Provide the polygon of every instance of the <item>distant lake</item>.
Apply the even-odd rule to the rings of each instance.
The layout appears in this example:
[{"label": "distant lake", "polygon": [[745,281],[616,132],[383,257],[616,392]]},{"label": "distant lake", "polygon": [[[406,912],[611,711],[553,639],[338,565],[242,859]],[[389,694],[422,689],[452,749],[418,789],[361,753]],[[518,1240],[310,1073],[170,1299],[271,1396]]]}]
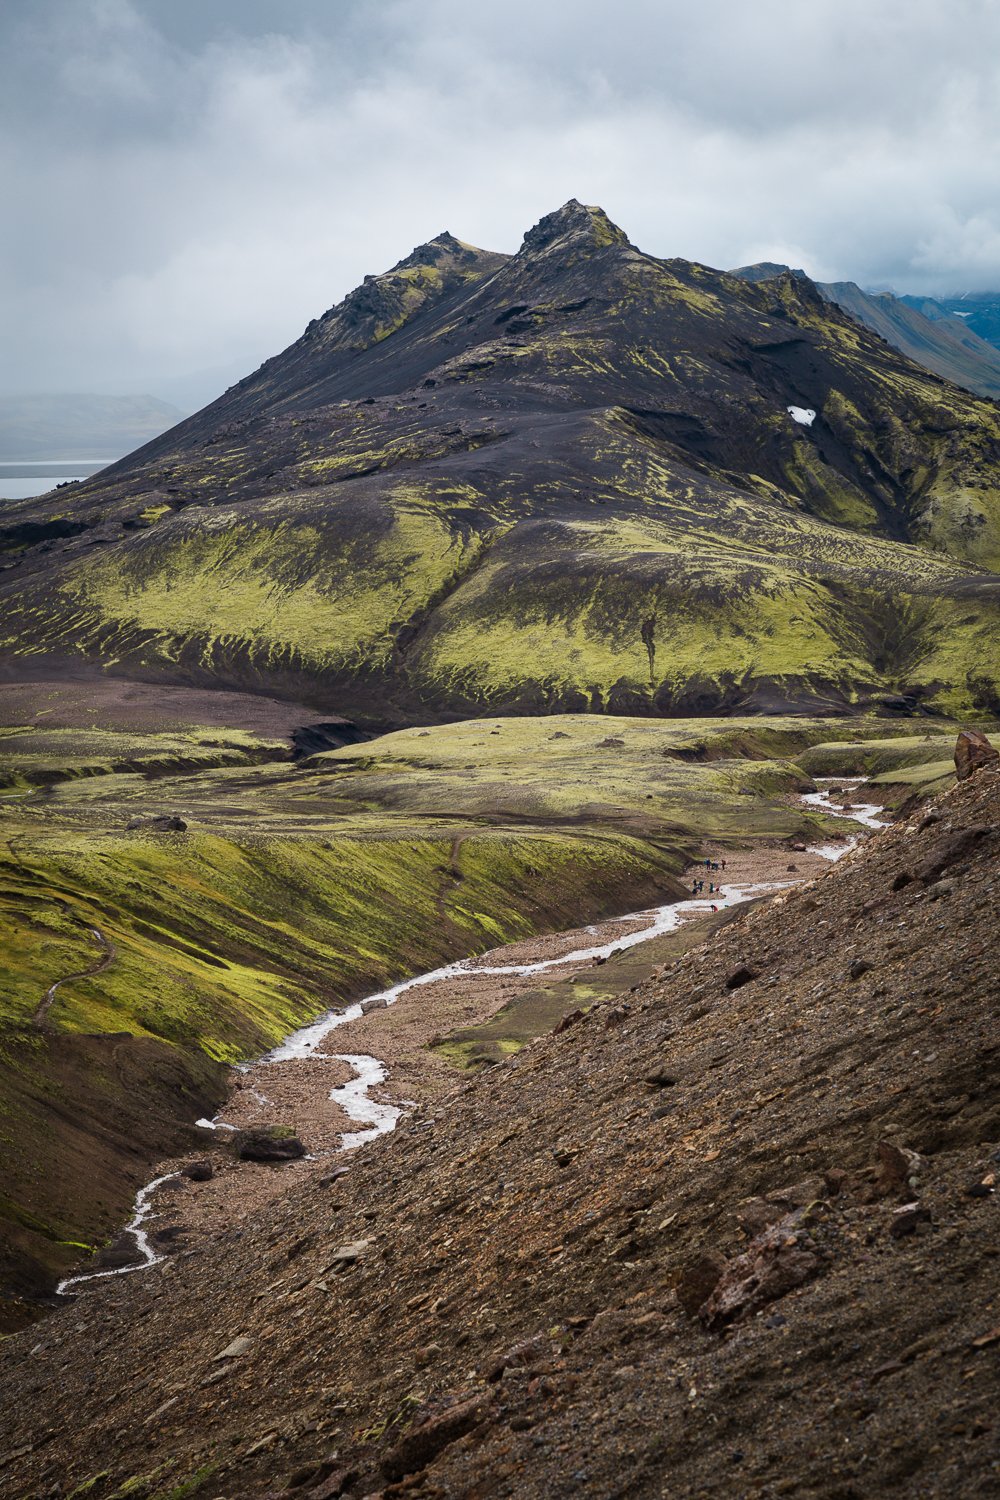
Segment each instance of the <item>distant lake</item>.
[{"label": "distant lake", "polygon": [[34,461],[12,461],[0,462],[0,500],[14,500],[42,494],[65,482],[89,477],[116,460],[112,458],[84,459],[59,457]]}]

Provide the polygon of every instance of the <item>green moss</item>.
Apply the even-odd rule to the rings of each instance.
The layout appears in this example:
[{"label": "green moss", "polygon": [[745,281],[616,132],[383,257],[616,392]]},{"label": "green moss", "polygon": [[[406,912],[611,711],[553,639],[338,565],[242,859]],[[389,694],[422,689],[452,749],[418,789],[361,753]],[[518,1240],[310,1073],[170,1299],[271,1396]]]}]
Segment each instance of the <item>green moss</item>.
[{"label": "green moss", "polygon": [[110,1479],[110,1470],[104,1470],[90,1477],[72,1490],[66,1500],[83,1500],[83,1496],[91,1496]]},{"label": "green moss", "polygon": [[[417,489],[401,486],[379,532],[343,536],[335,547],[315,527],[278,521],[274,526],[244,524],[234,515],[217,516],[213,525],[179,534],[149,555],[135,554],[126,566],[120,558],[80,570],[63,587],[76,624],[91,619],[94,631],[104,631],[109,621],[123,634],[139,631],[148,636],[151,653],[164,662],[176,662],[181,652],[210,666],[218,653],[245,652],[261,663],[296,664],[313,671],[373,664],[391,654],[395,626],[421,609],[464,564],[465,542],[421,504]],[[303,576],[303,561],[322,555],[326,561]]]},{"label": "green moss", "polygon": [[139,513],[137,519],[145,525],[150,526],[154,524],[172,511],[172,507],[166,503],[159,503],[145,507]]},{"label": "green moss", "polygon": [[168,1460],[145,1475],[135,1476],[127,1480],[110,1496],[108,1500],[150,1500],[153,1494],[153,1486],[176,1467],[176,1460]]},{"label": "green moss", "polygon": [[953,754],[956,736],[955,728],[945,732],[935,731],[920,733],[919,726],[914,726],[913,733],[903,736],[834,742],[821,742],[810,747],[796,757],[797,764],[811,776],[863,776],[881,779],[890,775],[899,780],[906,780],[909,770],[925,767],[929,762],[948,765],[952,778],[954,774]]},{"label": "green moss", "polygon": [[49,729],[26,725],[0,734],[0,794],[21,793],[32,787],[51,787],[67,781],[125,773],[147,777],[180,775],[227,766],[245,766],[263,758],[273,758],[287,754],[284,741],[268,740],[249,731],[193,727],[185,733],[135,734],[97,729]]},{"label": "green moss", "polygon": [[215,1461],[201,1467],[179,1483],[165,1490],[161,1490],[153,1496],[151,1500],[186,1500],[186,1497],[194,1495],[208,1482],[217,1471],[218,1465]]}]

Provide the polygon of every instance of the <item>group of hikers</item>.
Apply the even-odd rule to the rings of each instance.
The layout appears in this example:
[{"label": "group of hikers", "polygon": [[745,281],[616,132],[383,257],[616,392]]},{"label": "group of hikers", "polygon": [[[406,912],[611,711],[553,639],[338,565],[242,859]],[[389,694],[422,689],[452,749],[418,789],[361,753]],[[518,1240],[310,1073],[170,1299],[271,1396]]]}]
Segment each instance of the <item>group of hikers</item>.
[{"label": "group of hikers", "polygon": [[[716,862],[707,857],[704,862],[705,869],[711,872],[724,871],[726,867],[725,859]],[[700,895],[705,893],[705,880],[697,877],[693,882],[691,889],[693,895]],[[708,884],[708,895],[721,894],[722,884],[710,880]],[[718,910],[717,905],[713,903],[711,908],[713,912]]]}]

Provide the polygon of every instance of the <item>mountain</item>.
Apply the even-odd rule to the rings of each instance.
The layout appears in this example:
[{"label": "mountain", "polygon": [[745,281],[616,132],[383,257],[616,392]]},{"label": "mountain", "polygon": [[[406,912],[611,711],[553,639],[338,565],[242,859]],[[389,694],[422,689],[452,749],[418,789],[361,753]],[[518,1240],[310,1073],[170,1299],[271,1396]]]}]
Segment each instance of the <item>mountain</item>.
[{"label": "mountain", "polygon": [[872,329],[911,358],[956,384],[983,396],[1000,398],[1000,350],[980,337],[958,318],[950,315],[933,321],[903,300],[889,293],[865,293],[853,282],[823,284],[822,290],[843,309]]},{"label": "mountain", "polygon": [[959,712],[996,703],[1000,676],[1000,411],[906,360],[794,274],[755,284],[730,274],[642,253],[601,210],[572,201],[534,226],[511,258],[476,249],[445,233],[353,292],[293,344],[210,406],[71,492],[7,508],[2,521],[2,650],[8,673],[89,665],[141,680],[269,692],[378,727],[499,712],[602,711],[633,714],[894,708]]},{"label": "mountain", "polygon": [[960,320],[975,336],[1000,349],[1000,292],[983,291],[950,297],[928,298],[910,295],[900,299],[915,308],[932,321],[954,317]]},{"label": "mountain", "polygon": [[[889,292],[865,292],[854,282],[816,283],[822,294],[917,363],[975,394],[996,399],[1000,396],[1000,352],[959,317],[919,298],[897,297]],[[756,283],[764,282],[786,273],[803,279],[806,274],[768,261],[737,269],[733,274]]]},{"label": "mountain", "polygon": [[0,461],[77,459],[100,460],[126,453],[175,425],[184,415],[174,405],[150,396],[46,395],[0,396]]}]

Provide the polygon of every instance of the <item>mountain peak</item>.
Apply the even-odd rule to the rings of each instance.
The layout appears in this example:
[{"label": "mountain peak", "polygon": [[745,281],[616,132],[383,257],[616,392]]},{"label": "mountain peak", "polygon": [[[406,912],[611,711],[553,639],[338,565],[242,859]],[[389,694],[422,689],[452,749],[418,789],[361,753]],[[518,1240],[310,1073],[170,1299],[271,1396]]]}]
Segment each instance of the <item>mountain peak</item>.
[{"label": "mountain peak", "polygon": [[584,205],[575,199],[571,199],[559,209],[545,216],[525,234],[521,252],[539,252],[548,248],[556,242],[570,241],[587,245],[595,249],[613,245],[629,246],[630,242],[624,231],[614,224],[600,206]]},{"label": "mountain peak", "polygon": [[800,268],[794,269],[786,264],[764,261],[738,267],[730,271],[729,274],[747,282],[758,283],[775,279],[781,276],[788,275],[801,280],[809,279],[806,272]]},{"label": "mountain peak", "polygon": [[409,255],[396,264],[388,274],[421,266],[441,266],[446,264],[455,268],[484,269],[507,258],[497,253],[482,250],[458,239],[445,229],[432,239],[414,248]]}]

